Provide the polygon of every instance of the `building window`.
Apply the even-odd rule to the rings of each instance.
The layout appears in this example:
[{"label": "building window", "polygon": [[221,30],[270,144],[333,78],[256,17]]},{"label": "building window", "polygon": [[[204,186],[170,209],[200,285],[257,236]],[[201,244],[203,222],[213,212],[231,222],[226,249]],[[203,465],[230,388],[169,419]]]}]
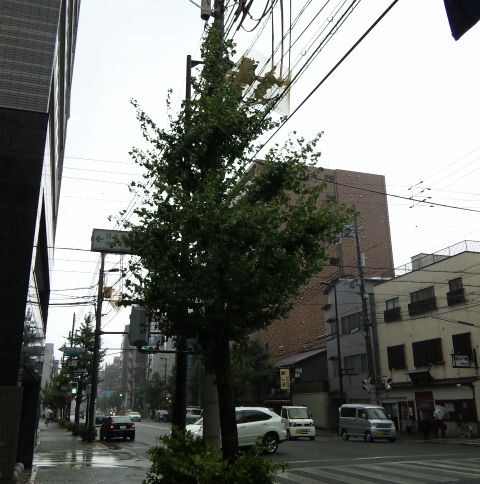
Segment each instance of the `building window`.
[{"label": "building window", "polygon": [[449,287],[449,291],[452,292],[463,289],[463,282],[461,277],[459,277],[448,281]]},{"label": "building window", "polygon": [[471,339],[471,333],[462,333],[460,334],[456,334],[452,335],[453,349],[454,354],[470,355],[472,354]]},{"label": "building window", "polygon": [[460,277],[448,281],[449,287],[449,291],[447,294],[447,301],[449,306],[451,306],[465,302],[465,294],[463,286],[462,278]]},{"label": "building window", "polygon": [[397,297],[394,298],[386,300],[386,308],[387,310],[392,309],[399,308],[400,306],[399,298]]},{"label": "building window", "polygon": [[407,369],[405,358],[405,348],[403,344],[401,345],[387,347],[388,363],[390,371],[391,370]]},{"label": "building window", "polygon": [[436,309],[436,300],[433,286],[410,293],[411,302],[408,306],[409,314],[411,316],[424,313]]},{"label": "building window", "polygon": [[354,355],[344,357],[344,370],[354,374],[362,374],[367,372],[367,360],[366,353]]},{"label": "building window", "polygon": [[386,309],[384,312],[384,320],[386,323],[401,320],[401,312],[399,298],[395,297],[396,298],[389,299],[385,301],[386,305]]},{"label": "building window", "polygon": [[342,334],[347,334],[359,330],[363,325],[363,312],[358,312],[341,318]]},{"label": "building window", "polygon": [[429,366],[435,364],[443,363],[443,359],[441,343],[441,338],[436,338],[434,339],[426,340],[412,343],[414,362],[415,367],[422,367]]}]

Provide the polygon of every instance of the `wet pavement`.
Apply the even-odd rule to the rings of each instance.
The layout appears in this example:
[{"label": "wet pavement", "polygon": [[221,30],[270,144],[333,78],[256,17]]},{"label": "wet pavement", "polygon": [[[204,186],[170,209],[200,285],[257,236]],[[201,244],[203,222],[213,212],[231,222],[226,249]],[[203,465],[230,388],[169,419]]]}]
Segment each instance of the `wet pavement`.
[{"label": "wet pavement", "polygon": [[97,440],[91,443],[82,442],[80,438],[73,436],[66,430],[53,423],[47,426],[41,422],[39,444],[35,451],[32,471],[25,482],[29,484],[88,483],[113,483],[117,484],[136,483],[141,483],[145,476],[150,464],[148,460],[130,451],[117,446],[107,446]]}]

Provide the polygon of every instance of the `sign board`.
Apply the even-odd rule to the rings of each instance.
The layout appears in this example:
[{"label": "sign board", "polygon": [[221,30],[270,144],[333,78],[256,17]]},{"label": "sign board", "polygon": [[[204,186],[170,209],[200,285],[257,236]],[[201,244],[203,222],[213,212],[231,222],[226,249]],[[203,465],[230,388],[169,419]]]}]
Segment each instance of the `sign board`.
[{"label": "sign board", "polygon": [[470,359],[468,355],[458,354],[453,354],[452,357],[452,367],[455,368],[468,368],[471,366],[470,363]]},{"label": "sign board", "polygon": [[65,356],[79,356],[85,354],[87,350],[85,347],[62,347],[58,349],[63,352]]},{"label": "sign board", "polygon": [[93,229],[91,240],[91,251],[114,253],[131,253],[131,249],[124,240],[131,232],[125,231],[98,229]]},{"label": "sign board", "polygon": [[290,390],[290,372],[289,368],[281,368],[280,371],[280,389],[283,390]]}]

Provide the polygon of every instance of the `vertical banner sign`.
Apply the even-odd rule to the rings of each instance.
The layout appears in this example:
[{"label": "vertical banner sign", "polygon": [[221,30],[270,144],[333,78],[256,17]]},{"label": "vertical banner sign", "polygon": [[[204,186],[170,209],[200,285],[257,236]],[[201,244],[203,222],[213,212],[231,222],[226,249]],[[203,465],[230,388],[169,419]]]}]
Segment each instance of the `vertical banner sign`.
[{"label": "vertical banner sign", "polygon": [[280,389],[283,390],[290,390],[290,372],[289,368],[281,368],[280,371]]}]

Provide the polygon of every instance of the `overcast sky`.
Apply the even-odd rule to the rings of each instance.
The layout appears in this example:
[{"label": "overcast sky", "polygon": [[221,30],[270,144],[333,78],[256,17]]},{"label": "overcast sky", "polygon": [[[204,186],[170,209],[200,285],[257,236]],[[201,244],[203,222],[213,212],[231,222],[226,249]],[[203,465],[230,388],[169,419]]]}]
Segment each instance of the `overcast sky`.
[{"label": "overcast sky", "polygon": [[[451,35],[442,0],[400,0],[366,38],[285,125],[272,141],[278,143],[294,130],[307,138],[322,130],[324,134],[320,147],[324,167],[385,175],[388,194],[421,199],[458,208],[432,207],[392,196],[388,200],[395,267],[407,263],[412,255],[422,252],[434,252],[466,239],[480,240],[478,171],[480,167],[479,115],[480,111],[478,47],[480,43],[480,23],[455,42]],[[58,350],[71,327],[73,314],[81,320],[91,307],[64,307],[65,302],[91,300],[97,289],[99,254],[89,252],[92,228],[116,228],[107,218],[130,206],[132,198],[126,186],[139,172],[127,152],[140,143],[140,134],[129,99],[136,98],[161,126],[166,126],[166,94],[172,88],[175,110],[185,93],[185,61],[188,53],[197,59],[204,25],[197,7],[188,0],[83,0],[80,16],[58,227],[47,338]],[[391,2],[380,0],[363,0],[292,88],[290,106],[292,112]],[[333,1],[292,48],[293,76],[311,52],[315,37],[335,22],[334,8],[352,2]],[[271,25],[257,38],[261,24],[253,33],[240,29],[235,36],[239,54],[251,47],[253,56],[269,58],[271,52]],[[105,303],[103,322],[104,331],[122,331],[130,311],[116,309]],[[292,43],[325,1],[314,0],[298,23]],[[103,338],[109,362],[120,349],[120,337],[111,335]],[[294,0],[292,4],[292,18],[296,16],[308,0]],[[253,1],[252,16],[259,17],[266,2]],[[108,255],[106,268],[118,267],[120,256]],[[276,43],[280,38],[278,7],[274,37]],[[116,284],[119,274],[109,273],[106,282]],[[250,31],[257,23],[248,18],[243,25]]]}]

